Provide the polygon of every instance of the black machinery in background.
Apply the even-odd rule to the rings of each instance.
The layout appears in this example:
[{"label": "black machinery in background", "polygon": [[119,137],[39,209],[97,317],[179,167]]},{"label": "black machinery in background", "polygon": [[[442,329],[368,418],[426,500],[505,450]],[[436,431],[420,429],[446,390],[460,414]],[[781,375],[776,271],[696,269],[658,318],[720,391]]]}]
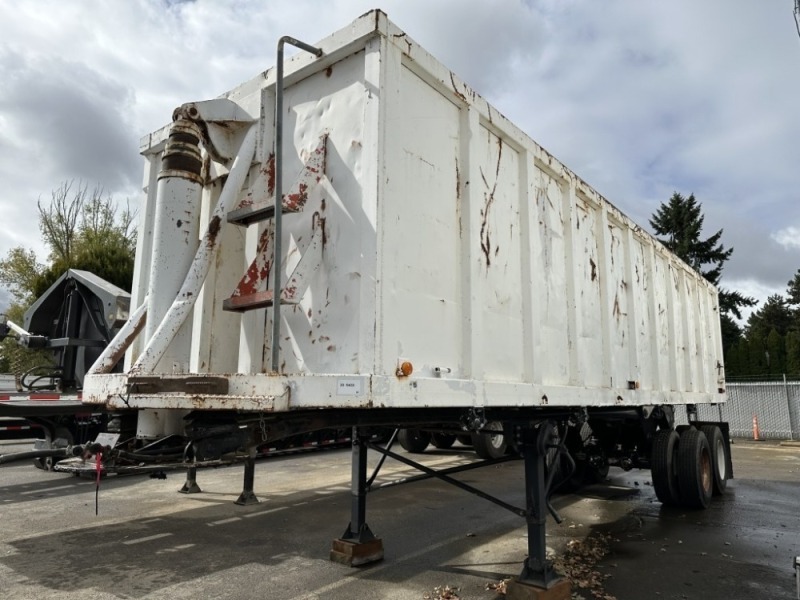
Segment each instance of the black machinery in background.
[{"label": "black machinery in background", "polygon": [[128,318],[130,306],[130,294],[88,271],[69,269],[25,312],[24,331],[14,328],[20,344],[31,349],[46,349],[52,352],[53,364],[34,367],[22,375],[22,387],[29,390],[39,390],[50,389],[62,392],[74,392],[82,390],[84,375]]},{"label": "black machinery in background", "polygon": [[74,444],[81,444],[94,440],[99,433],[113,428],[122,433],[135,427],[135,413],[108,415],[105,411],[83,405],[79,399],[84,377],[96,359],[128,319],[130,300],[129,293],[87,271],[69,269],[25,312],[23,327],[4,318],[0,318],[0,340],[10,336],[15,337],[19,345],[34,350],[44,350],[42,360],[35,366],[17,374],[17,390],[23,394],[4,396],[0,406],[0,439],[17,439],[23,436],[38,438],[34,451],[29,453],[35,460],[36,466],[50,470],[61,456],[56,452]]}]

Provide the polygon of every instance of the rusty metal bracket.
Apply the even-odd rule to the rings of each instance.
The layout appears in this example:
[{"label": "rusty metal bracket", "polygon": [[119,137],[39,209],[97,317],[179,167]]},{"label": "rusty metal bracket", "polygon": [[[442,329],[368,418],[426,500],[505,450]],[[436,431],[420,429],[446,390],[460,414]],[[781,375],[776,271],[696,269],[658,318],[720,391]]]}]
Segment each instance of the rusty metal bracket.
[{"label": "rusty metal bracket", "polygon": [[[255,180],[248,190],[244,199],[237,208],[227,214],[227,221],[234,224],[245,227],[257,222],[272,219],[275,215],[274,164],[266,169],[268,177],[260,177]],[[327,161],[327,134],[322,134],[316,148],[312,150],[309,157],[288,193],[282,194],[281,203],[283,213],[292,213],[302,211],[310,193],[320,182],[325,176]]]},{"label": "rusty metal bracket", "polygon": [[[223,310],[239,312],[272,306],[276,303],[274,290],[268,290],[270,275],[273,271],[274,251],[270,252],[270,246],[275,244],[275,227],[274,222],[272,226],[264,230],[260,236],[255,257],[230,297],[223,301]],[[304,293],[313,275],[319,268],[326,234],[324,220],[315,214],[312,218],[313,236],[299,263],[289,278],[285,289],[281,291],[278,302],[288,304],[296,304]],[[281,197],[282,213],[302,212],[310,192],[325,176],[327,135],[322,135],[319,144],[312,153],[289,193]],[[275,218],[275,204],[266,204],[269,200],[260,200],[228,213],[227,221],[245,227],[262,220]],[[267,190],[251,190],[247,196],[260,197],[267,194]]]},{"label": "rusty metal bracket", "polygon": [[240,106],[232,100],[224,98],[187,103],[175,109],[172,119],[181,118],[196,122],[200,130],[204,146],[209,155],[219,162],[226,164],[236,156],[239,145],[233,133],[253,124],[256,120]]}]

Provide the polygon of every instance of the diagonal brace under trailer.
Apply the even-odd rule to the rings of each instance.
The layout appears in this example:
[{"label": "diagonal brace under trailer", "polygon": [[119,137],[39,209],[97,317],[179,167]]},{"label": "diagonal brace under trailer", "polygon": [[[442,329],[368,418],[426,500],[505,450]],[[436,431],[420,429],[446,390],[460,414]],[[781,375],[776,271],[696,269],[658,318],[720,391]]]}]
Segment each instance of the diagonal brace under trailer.
[{"label": "diagonal brace under trailer", "polygon": [[[394,435],[385,448],[369,442],[367,437],[360,434],[358,427],[353,427],[352,444],[351,494],[351,519],[342,536],[332,542],[330,557],[332,561],[351,566],[360,566],[383,560],[383,541],[373,533],[366,520],[366,500],[369,492],[400,484],[433,477],[490,501],[527,520],[528,554],[519,577],[510,584],[510,597],[525,598],[569,598],[570,583],[556,573],[546,555],[546,523],[548,510],[558,522],[562,521],[549,502],[549,497],[554,489],[554,468],[547,469],[547,462],[552,468],[558,455],[570,456],[563,449],[556,426],[548,421],[537,424],[523,424],[513,426],[516,441],[524,461],[526,500],[525,509],[516,507],[480,490],[454,479],[449,475],[456,473],[517,458],[512,456],[436,471],[391,451]],[[367,453],[370,449],[422,471],[424,475],[408,478],[372,488],[372,485],[383,463],[382,459],[372,476],[367,479]]]}]

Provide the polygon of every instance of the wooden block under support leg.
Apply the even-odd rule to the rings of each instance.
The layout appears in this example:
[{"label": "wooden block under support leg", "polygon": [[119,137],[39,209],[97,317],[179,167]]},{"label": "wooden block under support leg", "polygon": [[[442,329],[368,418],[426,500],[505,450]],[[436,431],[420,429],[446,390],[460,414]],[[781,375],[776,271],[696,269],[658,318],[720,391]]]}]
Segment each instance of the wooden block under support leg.
[{"label": "wooden block under support leg", "polygon": [[384,556],[383,544],[381,538],[376,538],[365,542],[362,542],[340,539],[333,540],[330,553],[330,560],[335,562],[353,567],[360,566],[380,561]]},{"label": "wooden block under support leg", "polygon": [[507,585],[506,600],[570,600],[571,596],[571,583],[567,580],[563,578],[548,588],[544,588],[524,583],[517,580],[510,581]]},{"label": "wooden block under support leg", "polygon": [[330,561],[354,567],[364,565],[382,560],[384,555],[382,540],[374,535],[366,522],[367,470],[367,438],[361,435],[357,427],[353,427],[352,433],[351,480],[351,520],[341,537],[333,541],[330,553]]}]

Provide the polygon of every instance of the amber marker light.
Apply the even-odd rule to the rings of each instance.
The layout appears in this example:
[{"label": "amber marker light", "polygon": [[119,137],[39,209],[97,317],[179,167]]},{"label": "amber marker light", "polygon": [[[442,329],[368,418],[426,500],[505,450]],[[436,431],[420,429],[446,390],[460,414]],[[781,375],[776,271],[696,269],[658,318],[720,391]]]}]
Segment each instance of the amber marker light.
[{"label": "amber marker light", "polygon": [[413,365],[407,361],[403,361],[398,367],[396,373],[397,377],[407,377],[411,375],[413,371]]}]

